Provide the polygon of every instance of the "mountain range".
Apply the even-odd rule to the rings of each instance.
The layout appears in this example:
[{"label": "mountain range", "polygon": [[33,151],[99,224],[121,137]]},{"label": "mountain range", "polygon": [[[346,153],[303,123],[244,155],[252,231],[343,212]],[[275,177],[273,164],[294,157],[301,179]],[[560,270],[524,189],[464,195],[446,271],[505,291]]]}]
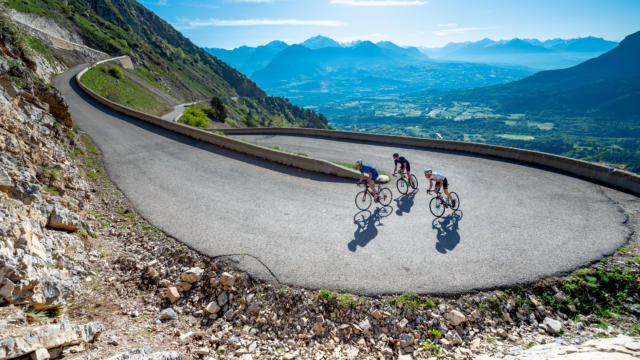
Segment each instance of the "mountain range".
[{"label": "mountain range", "polygon": [[567,69],[543,71],[518,81],[502,85],[462,92],[458,97],[467,99],[471,98],[491,104],[508,112],[544,113],[552,111],[556,112],[561,111],[566,116],[588,116],[617,121],[626,120],[634,120],[636,132],[640,129],[640,75],[640,31],[626,37],[618,46],[599,56]]},{"label": "mountain range", "polygon": [[232,50],[206,48],[208,52],[242,71],[267,91],[282,96],[286,96],[297,104],[307,106],[342,99],[420,91],[424,89],[451,89],[476,87],[504,83],[522,78],[534,72],[530,69],[510,66],[496,66],[470,63],[433,61],[416,47],[402,47],[390,42],[357,41],[347,44],[341,44],[327,37],[316,36],[300,44],[288,45],[282,42],[272,42],[266,45],[257,47],[242,47]]},{"label": "mountain range", "polygon": [[595,37],[586,37],[570,39],[555,39],[543,41],[536,39],[516,39],[496,41],[489,39],[485,39],[474,42],[450,43],[441,48],[420,48],[422,52],[434,59],[444,60],[467,61],[489,63],[515,64],[540,69],[554,69],[572,66],[614,48],[619,43]]}]

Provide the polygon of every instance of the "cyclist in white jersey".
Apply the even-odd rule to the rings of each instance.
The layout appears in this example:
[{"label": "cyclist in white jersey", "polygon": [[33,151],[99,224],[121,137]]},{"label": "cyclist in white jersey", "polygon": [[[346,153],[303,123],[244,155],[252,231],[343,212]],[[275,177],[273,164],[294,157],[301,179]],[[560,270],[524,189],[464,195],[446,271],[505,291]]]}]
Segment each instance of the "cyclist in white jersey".
[{"label": "cyclist in white jersey", "polygon": [[435,189],[435,193],[439,192],[440,188],[442,187],[446,196],[448,197],[452,208],[455,208],[455,202],[452,197],[448,191],[448,181],[446,177],[442,174],[437,172],[433,172],[432,170],[426,170],[424,173],[426,178],[429,180],[429,187],[427,190],[427,194],[429,194],[433,185],[434,180],[436,182]]}]

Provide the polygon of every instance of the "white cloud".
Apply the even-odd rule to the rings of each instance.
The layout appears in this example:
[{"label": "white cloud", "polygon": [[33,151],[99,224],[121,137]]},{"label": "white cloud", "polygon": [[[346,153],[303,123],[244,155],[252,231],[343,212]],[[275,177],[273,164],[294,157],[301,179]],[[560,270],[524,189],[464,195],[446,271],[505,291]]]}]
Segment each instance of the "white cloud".
[{"label": "white cloud", "polygon": [[168,0],[157,0],[155,1],[142,1],[143,4],[160,6],[164,6],[168,5]]},{"label": "white cloud", "polygon": [[290,19],[248,19],[232,20],[210,19],[208,20],[181,20],[182,24],[177,25],[176,28],[183,30],[186,29],[192,29],[204,27],[242,26],[271,26],[284,25],[307,26],[339,27],[345,25],[342,22],[330,20],[312,20]]},{"label": "white cloud", "polygon": [[455,27],[459,25],[455,23],[450,23],[448,24],[439,24],[436,26],[441,27]]},{"label": "white cloud", "polygon": [[428,4],[428,1],[416,0],[330,0],[330,4],[336,5],[351,6],[408,6],[423,5]]},{"label": "white cloud", "polygon": [[467,27],[463,28],[456,28],[440,30],[436,30],[432,31],[432,33],[438,36],[444,36],[452,34],[460,34],[471,31],[485,30],[490,28],[482,27]]}]

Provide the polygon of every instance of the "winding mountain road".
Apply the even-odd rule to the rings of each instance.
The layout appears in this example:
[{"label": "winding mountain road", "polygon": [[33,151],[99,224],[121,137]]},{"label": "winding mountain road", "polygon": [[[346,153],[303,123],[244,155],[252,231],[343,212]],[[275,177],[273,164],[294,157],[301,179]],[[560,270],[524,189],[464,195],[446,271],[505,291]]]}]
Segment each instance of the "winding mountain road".
[{"label": "winding mountain road", "polygon": [[[259,143],[278,146],[328,160],[350,162],[362,158],[390,173],[393,165],[391,155],[396,150],[409,159],[417,176],[428,166],[447,175],[453,189],[461,196],[461,212],[437,220],[430,214],[422,175],[420,192],[393,200],[390,208],[372,207],[371,211],[358,212],[353,200],[357,189],[353,182],[322,175],[300,171],[211,146],[161,129],[110,110],[91,99],[78,88],[73,77],[80,70],[79,66],[58,77],[55,83],[67,100],[75,123],[93,139],[101,151],[108,174],[141,214],[154,225],[203,253],[214,256],[227,255],[238,262],[238,267],[263,279],[312,288],[326,288],[365,294],[398,293],[404,292],[449,294],[528,282],[572,269],[599,259],[624,244],[629,232],[624,225],[624,216],[597,185],[558,173],[516,163],[481,157],[367,143],[292,136],[240,136]],[[395,185],[389,184],[397,197]]]}]

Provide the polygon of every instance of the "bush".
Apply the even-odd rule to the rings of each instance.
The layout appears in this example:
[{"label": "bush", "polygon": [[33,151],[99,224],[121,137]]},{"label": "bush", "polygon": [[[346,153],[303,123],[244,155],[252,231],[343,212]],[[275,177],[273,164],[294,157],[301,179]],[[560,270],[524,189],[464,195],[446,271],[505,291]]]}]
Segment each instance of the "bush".
[{"label": "bush", "polygon": [[232,127],[237,128],[238,126],[237,122],[233,119],[229,118],[226,118],[224,121],[224,123]]},{"label": "bush", "polygon": [[124,77],[124,75],[122,71],[119,67],[115,66],[111,66],[108,70],[108,73],[112,76],[117,79],[123,79]]},{"label": "bush", "polygon": [[244,122],[247,127],[257,127],[258,125],[256,121],[254,119],[250,114],[247,114],[245,117]]},{"label": "bush", "polygon": [[225,121],[225,120],[227,116],[227,112],[226,108],[224,104],[220,98],[214,96],[211,100],[211,104],[213,116],[214,120],[221,122]]},{"label": "bush", "polygon": [[187,124],[192,126],[204,128],[208,127],[209,120],[205,113],[200,109],[191,105],[180,118],[179,122]]}]

